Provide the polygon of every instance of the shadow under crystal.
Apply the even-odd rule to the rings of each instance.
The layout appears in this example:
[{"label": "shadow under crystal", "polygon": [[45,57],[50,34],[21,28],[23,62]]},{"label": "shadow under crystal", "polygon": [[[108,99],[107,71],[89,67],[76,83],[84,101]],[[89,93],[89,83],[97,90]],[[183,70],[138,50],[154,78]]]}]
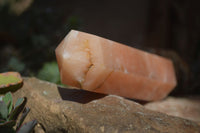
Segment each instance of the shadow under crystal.
[{"label": "shadow under crystal", "polygon": [[78,89],[74,88],[69,88],[69,87],[67,88],[59,86],[57,87],[60,95],[63,100],[67,100],[80,103],[85,104],[90,102],[94,100],[100,99],[108,95],[104,94],[103,94],[92,92],[85,90]]}]

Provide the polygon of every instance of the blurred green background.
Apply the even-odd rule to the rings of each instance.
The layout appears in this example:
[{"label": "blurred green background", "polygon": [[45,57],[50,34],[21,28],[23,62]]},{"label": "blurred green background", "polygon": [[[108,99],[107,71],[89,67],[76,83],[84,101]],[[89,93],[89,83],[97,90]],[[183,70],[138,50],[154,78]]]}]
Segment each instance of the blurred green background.
[{"label": "blurred green background", "polygon": [[[59,5],[56,5],[57,1],[52,1],[16,0],[2,0],[0,3],[0,19],[1,17],[0,26],[0,52],[1,56],[0,61],[0,72],[9,71],[16,71],[20,72],[24,76],[35,76],[41,79],[60,84],[60,81],[58,67],[56,62],[54,50],[59,43],[64,37],[71,29],[78,29],[81,24],[81,20],[76,16],[72,14],[70,16],[67,12],[65,15],[65,8],[59,8]],[[62,3],[59,4],[62,5]]]}]

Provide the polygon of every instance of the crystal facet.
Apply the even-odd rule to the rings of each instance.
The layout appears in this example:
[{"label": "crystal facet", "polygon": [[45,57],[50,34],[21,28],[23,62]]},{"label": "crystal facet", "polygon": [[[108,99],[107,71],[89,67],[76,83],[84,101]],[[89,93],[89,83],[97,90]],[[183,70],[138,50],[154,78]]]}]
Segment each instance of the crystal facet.
[{"label": "crystal facet", "polygon": [[167,96],[172,89],[176,86],[176,79],[173,64],[170,60],[156,55],[133,48],[110,40],[90,34],[78,31],[73,30],[69,32],[69,33],[59,45],[56,49],[56,56],[59,68],[62,83],[77,87],[83,89],[96,92],[107,94],[113,94],[125,97],[130,98],[149,101],[162,99]]}]

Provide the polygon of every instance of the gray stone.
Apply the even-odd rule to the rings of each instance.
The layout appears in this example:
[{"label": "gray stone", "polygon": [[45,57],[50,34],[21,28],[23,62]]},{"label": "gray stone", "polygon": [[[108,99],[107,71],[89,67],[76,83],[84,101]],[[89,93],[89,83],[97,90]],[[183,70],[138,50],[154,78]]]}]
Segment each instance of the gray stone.
[{"label": "gray stone", "polygon": [[37,78],[24,78],[24,85],[21,89],[14,93],[14,99],[25,96],[28,98],[27,106],[31,108],[31,110],[26,121],[34,119],[37,119],[40,125],[39,131],[43,130],[48,133],[51,132],[88,133],[103,133],[101,132],[110,133],[176,133],[199,133],[200,129],[200,126],[196,123],[192,121],[176,117],[166,115],[166,114],[153,111],[146,109],[141,105],[133,101],[125,99],[121,97],[112,95],[105,95],[86,91],[73,88],[65,88],[59,87],[54,84],[36,79]]},{"label": "gray stone", "polygon": [[179,97],[180,98],[168,97],[168,98],[161,101],[154,102],[148,103],[144,106],[148,109],[155,111],[157,111],[168,114],[169,115],[181,117],[186,119],[195,121],[199,123],[200,125],[200,97],[198,96],[194,96],[192,97],[187,97],[183,98]]}]

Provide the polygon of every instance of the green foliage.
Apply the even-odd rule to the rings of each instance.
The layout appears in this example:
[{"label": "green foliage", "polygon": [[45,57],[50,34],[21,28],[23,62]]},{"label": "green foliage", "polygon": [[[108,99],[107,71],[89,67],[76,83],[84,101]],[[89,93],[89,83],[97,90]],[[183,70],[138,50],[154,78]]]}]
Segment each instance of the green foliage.
[{"label": "green foliage", "polygon": [[9,70],[18,71],[19,72],[23,72],[23,71],[25,68],[25,64],[19,60],[19,59],[15,57],[11,57],[8,63],[8,66]]},{"label": "green foliage", "polygon": [[0,109],[0,118],[5,119],[6,119],[8,114],[8,110],[7,106],[5,102],[1,101],[0,104],[1,108]]},{"label": "green foliage", "polygon": [[8,109],[8,113],[9,115],[12,109],[13,102],[12,95],[9,91],[8,93],[6,93],[2,100],[6,103]]},{"label": "green foliage", "polygon": [[77,16],[72,15],[71,17],[70,15],[67,21],[68,25],[70,28],[71,29],[79,29],[80,26],[82,22],[82,20]]},{"label": "green foliage", "polygon": [[56,62],[48,62],[44,64],[42,68],[39,72],[37,76],[39,78],[43,80],[44,80],[55,83],[60,84],[60,79],[58,66]]},{"label": "green foliage", "polygon": [[17,90],[22,87],[23,83],[23,82],[20,76],[17,76],[16,73],[12,72],[10,72],[6,73],[0,74],[0,94],[5,93],[11,91],[12,91],[12,92]]},{"label": "green foliage", "polygon": [[[9,92],[2,97],[1,96],[0,103],[0,132],[5,132],[16,133],[14,132],[21,133],[30,133],[34,128],[37,123],[37,121],[35,120],[29,122],[22,125],[23,122],[25,118],[30,110],[30,109],[25,107],[27,101],[27,97],[19,98],[14,106],[13,105],[13,101],[12,94]],[[20,117],[18,124],[17,121],[17,119],[20,114],[21,113],[22,113],[21,118]],[[17,124],[16,126],[16,122]]]},{"label": "green foliage", "polygon": [[18,82],[22,79],[20,79],[17,77],[13,75],[9,75],[5,76],[4,75],[0,75],[0,85],[9,84],[13,83],[13,84]]},{"label": "green foliage", "polygon": [[[38,0],[37,1],[31,0],[0,0],[0,18],[4,18],[0,22],[0,42],[1,46],[0,53],[0,72],[9,71],[16,71],[20,72],[23,76],[36,76],[41,69],[45,62],[55,61],[55,53],[54,51],[57,46],[65,36],[71,29],[80,29],[83,23],[82,18],[76,14],[66,13],[66,7],[70,7],[67,1],[59,2],[56,1],[46,2]],[[15,5],[17,6],[20,11],[15,11]],[[51,82],[55,82],[59,83],[59,82],[56,78]],[[54,5],[59,5],[59,11]],[[47,79],[45,78],[42,75],[42,79]],[[65,4],[67,6],[61,6]]]}]

